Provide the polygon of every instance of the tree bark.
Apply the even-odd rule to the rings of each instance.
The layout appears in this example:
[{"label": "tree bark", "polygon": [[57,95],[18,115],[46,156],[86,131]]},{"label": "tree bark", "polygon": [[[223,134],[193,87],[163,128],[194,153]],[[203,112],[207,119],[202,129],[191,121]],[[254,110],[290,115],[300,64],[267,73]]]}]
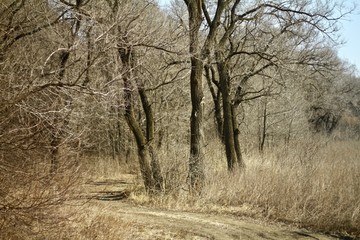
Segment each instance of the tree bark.
[{"label": "tree bark", "polygon": [[236,111],[236,107],[233,103],[232,105],[232,119],[234,135],[234,140],[235,150],[237,158],[237,164],[241,170],[242,169],[246,167],[246,166],[242,156],[241,149],[240,141],[239,140],[239,136],[240,132],[238,128],[237,116]]},{"label": "tree bark", "polygon": [[[63,139],[63,130],[69,123],[67,119],[68,115],[63,118],[58,116],[56,118],[53,122],[50,144],[51,149],[50,154],[51,161],[50,172],[51,174],[55,174],[58,171],[60,163],[59,162],[59,152],[61,143]],[[60,57],[60,61],[59,72],[57,77],[59,82],[62,82],[65,76],[66,70],[66,65],[69,59],[70,52],[66,50],[61,53]],[[71,105],[72,99],[69,99],[69,97],[66,97],[65,104],[62,98],[61,92],[56,89],[55,91],[59,95],[57,96],[59,104],[64,105]]]},{"label": "tree bark", "polygon": [[263,153],[265,143],[267,134],[266,135],[267,121],[267,104],[265,101],[263,108],[263,112],[262,125],[260,138],[260,142],[259,149],[260,153]]},{"label": "tree bark", "polygon": [[236,162],[237,164],[237,156],[235,146],[234,130],[233,115],[229,85],[229,77],[228,72],[226,68],[226,63],[220,60],[217,64],[219,75],[220,88],[222,93],[223,113],[223,128],[224,142],[225,146],[228,169],[231,172],[235,167]]},{"label": "tree bark", "polygon": [[224,144],[223,125],[223,121],[221,111],[221,92],[218,87],[217,92],[215,89],[213,85],[216,81],[217,88],[219,84],[215,78],[215,71],[211,66],[207,65],[205,65],[205,75],[210,92],[213,100],[214,106],[214,112],[215,122],[217,129],[217,133],[223,144]]},{"label": "tree bark", "polygon": [[216,52],[217,64],[217,68],[219,76],[219,85],[222,97],[223,121],[223,143],[225,147],[227,162],[228,170],[232,171],[236,168],[244,168],[245,164],[242,157],[239,139],[239,132],[238,125],[236,115],[236,109],[237,105],[233,103],[233,101],[230,95],[231,91],[230,86],[230,75],[229,70],[227,65],[228,63],[222,55],[221,49]]},{"label": "tree bark", "polygon": [[160,164],[158,160],[156,151],[154,147],[155,123],[152,107],[148,99],[148,97],[144,88],[143,85],[138,83],[138,91],[140,96],[143,109],[145,113],[146,121],[146,134],[147,146],[150,157],[151,163],[152,175],[155,181],[154,189],[158,191],[162,191],[163,181]]},{"label": "tree bark", "polygon": [[133,95],[133,87],[131,82],[133,77],[132,73],[133,69],[132,63],[133,59],[131,47],[124,46],[126,47],[119,47],[119,55],[124,68],[123,78],[124,86],[125,116],[128,125],[135,138],[138,150],[139,164],[145,188],[148,193],[153,194],[163,191],[163,180],[159,163],[157,157],[157,155],[152,145],[154,133],[154,120],[152,110],[145,91],[141,84],[138,85],[138,90],[146,118],[146,136],[144,133],[134,115],[132,93]]},{"label": "tree bark", "polygon": [[191,133],[190,144],[189,179],[190,187],[194,190],[199,191],[202,189],[204,181],[204,161],[202,128],[203,122],[203,111],[202,109],[203,93],[202,81],[203,65],[201,50],[199,44],[199,32],[202,21],[202,0],[185,0],[188,9],[189,17],[189,50],[191,61],[191,70],[190,81],[191,97],[192,109],[190,123],[190,135]]}]

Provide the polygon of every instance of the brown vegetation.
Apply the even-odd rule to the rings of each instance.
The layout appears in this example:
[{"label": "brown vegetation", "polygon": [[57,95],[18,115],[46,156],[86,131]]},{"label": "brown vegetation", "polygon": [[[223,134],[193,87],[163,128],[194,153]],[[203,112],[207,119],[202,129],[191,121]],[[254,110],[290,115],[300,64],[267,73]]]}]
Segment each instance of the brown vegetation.
[{"label": "brown vegetation", "polygon": [[[336,55],[336,35],[341,19],[354,10],[338,0],[318,1],[233,1],[176,1],[165,11],[153,1],[136,0],[132,1],[108,0],[93,1],[77,0],[42,1],[28,0],[4,0],[0,5],[0,239],[59,239],[118,238],[140,237],[139,232],[152,230],[142,224],[123,221],[116,216],[98,214],[95,210],[91,216],[80,212],[97,206],[86,204],[88,200],[123,200],[165,208],[244,215],[269,221],[280,221],[329,233],[360,235],[359,149],[360,127],[359,78],[353,68]],[[114,230],[114,223],[107,227],[112,220],[125,231]],[[183,235],[172,231],[165,233],[174,237]],[[70,234],[58,234],[66,230]]]}]

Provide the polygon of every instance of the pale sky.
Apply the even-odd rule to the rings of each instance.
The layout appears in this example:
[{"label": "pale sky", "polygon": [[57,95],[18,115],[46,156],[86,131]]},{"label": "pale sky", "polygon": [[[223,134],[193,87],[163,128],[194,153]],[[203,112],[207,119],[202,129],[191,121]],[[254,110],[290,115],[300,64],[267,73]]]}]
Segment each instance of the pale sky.
[{"label": "pale sky", "polygon": [[343,45],[343,46],[339,48],[338,53],[341,58],[347,61],[352,64],[356,65],[358,70],[358,74],[360,74],[360,15],[359,13],[351,15],[347,18],[350,20],[344,21],[343,22],[343,27],[340,32],[341,36],[342,34],[342,39],[347,42]]},{"label": "pale sky", "polygon": [[[341,35],[341,39],[346,42],[338,49],[338,54],[340,58],[356,66],[358,70],[357,72],[360,76],[360,6],[355,13],[346,17],[342,22],[342,27],[339,33]],[[172,0],[158,0],[160,6],[166,6]]]}]

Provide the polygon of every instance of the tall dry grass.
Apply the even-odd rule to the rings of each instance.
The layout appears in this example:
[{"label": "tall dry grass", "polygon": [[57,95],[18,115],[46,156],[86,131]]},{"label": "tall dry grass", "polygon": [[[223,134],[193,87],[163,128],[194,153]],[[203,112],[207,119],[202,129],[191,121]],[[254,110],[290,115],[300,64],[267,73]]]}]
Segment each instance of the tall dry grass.
[{"label": "tall dry grass", "polygon": [[[330,142],[314,139],[309,141],[302,142],[287,148],[280,148],[268,150],[262,154],[248,153],[244,156],[247,166],[245,171],[229,173],[226,167],[225,154],[219,143],[213,142],[206,146],[206,182],[204,190],[197,196],[189,193],[186,182],[188,153],[185,146],[168,151],[159,152],[159,156],[163,169],[166,191],[163,195],[155,197],[146,196],[141,187],[134,187],[130,200],[138,203],[154,205],[158,207],[182,210],[215,211],[285,222],[325,232],[345,234],[360,236],[360,142],[354,141]],[[64,221],[64,224],[53,222],[61,234],[47,225],[41,231],[47,231],[47,239],[89,239],[98,237],[102,238],[115,239],[133,237],[146,226],[134,226],[107,214],[101,209],[92,211],[90,215],[88,210],[83,212],[82,206],[72,207],[68,211],[62,204],[59,208],[39,209],[39,213],[45,213],[52,217],[64,216],[72,214],[71,221]],[[127,164],[109,158],[89,156],[81,159],[81,171],[77,172],[81,177],[80,185],[89,180],[123,179],[126,174],[138,174],[138,180],[132,183],[138,186],[142,183],[136,159]],[[14,232],[8,232],[8,236],[16,236]],[[28,216],[36,216],[35,211]],[[39,239],[37,234],[31,239]],[[120,231],[115,226],[120,226]],[[22,234],[27,232],[22,229]]]},{"label": "tall dry grass", "polygon": [[139,170],[138,161],[136,158],[131,159],[128,163],[121,159],[115,159],[110,156],[102,155],[82,155],[79,161],[81,170],[81,175],[80,177],[84,180],[97,180],[116,179],[121,178],[125,174],[139,174]]},{"label": "tall dry grass", "polygon": [[[360,141],[348,141],[326,142],[322,139],[314,139],[303,141],[284,148],[277,148],[269,149],[262,154],[247,152],[244,156],[247,166],[245,171],[229,173],[227,170],[224,150],[217,142],[213,142],[206,146],[206,182],[205,187],[201,194],[193,196],[188,190],[186,182],[187,176],[187,163],[188,155],[186,146],[160,151],[159,156],[165,181],[166,192],[162,195],[154,198],[145,195],[141,187],[134,187],[130,196],[130,200],[142,204],[156,205],[157,207],[184,210],[212,211],[229,213],[290,223],[301,227],[305,227],[320,231],[360,236]],[[142,185],[136,159],[127,164],[108,158],[101,158],[89,157],[82,160],[86,178],[102,180],[124,178],[124,174],[138,174],[138,180],[135,184]]]},{"label": "tall dry grass", "polygon": [[[248,153],[244,156],[247,166],[245,171],[227,172],[225,154],[217,143],[211,143],[207,146],[206,165],[206,182],[205,187],[201,194],[195,196],[190,194],[184,183],[187,175],[186,160],[188,156],[184,153],[177,153],[174,157],[162,162],[168,189],[166,194],[155,199],[151,199],[147,202],[164,208],[223,212],[242,215],[276,221],[280,221],[319,231],[344,235],[348,234],[360,237],[360,141],[339,141],[327,142],[323,139],[314,138],[283,148],[275,148],[268,150],[262,154],[256,153]],[[172,153],[164,153],[164,157]]]},{"label": "tall dry grass", "polygon": [[[347,233],[360,236],[360,142],[352,141],[325,143],[317,141],[313,141],[294,146],[286,150],[282,149],[273,150],[262,155],[256,155],[246,156],[247,167],[244,172],[229,173],[225,170],[213,168],[208,169],[208,177],[206,186],[198,201],[198,205],[204,208],[231,209],[238,209],[240,214],[246,214],[294,223],[300,226],[328,232]],[[216,162],[217,158],[211,161]]]}]

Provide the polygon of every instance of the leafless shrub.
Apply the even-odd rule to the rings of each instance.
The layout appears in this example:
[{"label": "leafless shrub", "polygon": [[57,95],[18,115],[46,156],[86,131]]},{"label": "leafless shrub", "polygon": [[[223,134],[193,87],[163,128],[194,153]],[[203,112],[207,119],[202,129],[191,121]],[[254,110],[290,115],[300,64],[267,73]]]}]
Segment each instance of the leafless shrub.
[{"label": "leafless shrub", "polygon": [[49,231],[59,230],[64,224],[68,220],[69,214],[60,214],[58,210],[60,206],[75,196],[74,187],[78,180],[76,167],[71,164],[63,164],[56,174],[50,174],[49,169],[49,165],[30,156],[28,159],[0,159],[0,178],[1,182],[0,189],[0,225],[1,229],[0,236],[1,239],[38,239],[47,235]]}]

